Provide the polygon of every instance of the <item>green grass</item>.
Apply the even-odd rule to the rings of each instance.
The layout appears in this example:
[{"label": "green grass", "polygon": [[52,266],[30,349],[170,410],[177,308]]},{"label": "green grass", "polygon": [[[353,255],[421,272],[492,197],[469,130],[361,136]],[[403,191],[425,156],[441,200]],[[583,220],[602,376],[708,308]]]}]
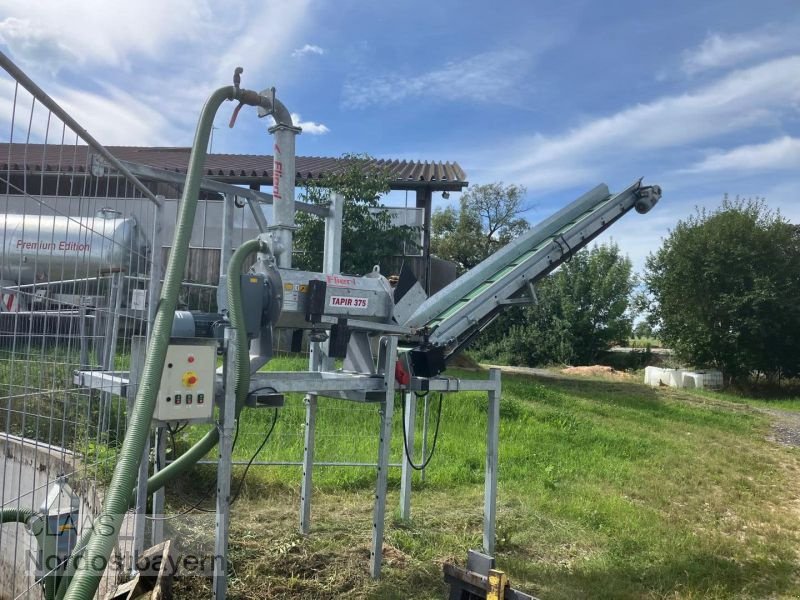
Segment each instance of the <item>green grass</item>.
[{"label": "green grass", "polygon": [[[771,417],[758,409],[800,410],[797,395],[771,400],[729,392],[659,390],[624,381],[539,379],[520,375],[503,376],[498,512],[498,561],[517,587],[544,598],[800,598],[798,571],[800,464],[797,450],[766,441]],[[253,466],[248,475],[243,495],[232,511],[230,598],[431,598],[444,597],[440,563],[449,559],[463,560],[467,550],[481,544],[486,399],[482,393],[459,393],[444,397],[440,441],[424,483],[415,477],[411,522],[398,520],[399,469],[391,468],[384,578],[373,583],[367,575],[375,469],[368,467],[319,467],[315,472],[312,536],[302,537],[296,534],[301,467]],[[11,356],[0,348],[0,417],[7,430],[89,451],[92,465],[113,464],[115,449],[93,442],[92,425],[97,422],[97,395],[69,388],[77,357],[54,345]],[[320,398],[317,434],[317,461],[374,462],[377,456],[378,406]],[[290,395],[280,412],[274,434],[258,458],[264,461],[300,461],[303,448],[304,409],[301,395]],[[260,409],[243,412],[235,454],[238,460],[249,460],[271,424],[272,410]],[[214,465],[205,465],[168,489],[172,511],[195,503],[214,480]],[[213,524],[198,528],[171,521],[180,530],[175,539],[192,551],[213,546]],[[179,597],[207,597],[209,580],[191,577],[178,582]],[[392,441],[392,462],[401,462],[402,433],[398,402]],[[276,357],[267,370],[305,369],[304,359]],[[201,436],[205,428],[193,427],[176,437],[179,452]],[[484,378],[484,372],[451,371],[448,375]],[[124,422],[123,402],[116,402],[114,420]],[[238,467],[233,478],[235,490],[244,469]]]},{"label": "green grass", "polygon": [[634,348],[659,348],[663,347],[661,340],[657,338],[653,337],[641,337],[637,338],[632,338],[628,340],[628,346]]},{"label": "green grass", "polygon": [[[664,391],[626,382],[595,380],[550,380],[506,374],[503,379],[498,507],[498,561],[517,587],[545,598],[751,598],[800,596],[798,576],[798,451],[766,441],[769,418],[740,406],[745,400],[722,394]],[[416,478],[411,522],[392,521],[387,528],[385,578],[372,583],[366,574],[375,471],[370,468],[319,468],[315,471],[314,532],[308,537],[296,536],[299,467],[252,467],[243,499],[233,508],[231,598],[286,597],[442,598],[441,561],[452,557],[463,561],[467,548],[480,547],[486,400],[480,393],[462,393],[445,396],[439,445],[423,484]],[[374,461],[377,453],[378,407],[320,398],[317,460]],[[298,460],[302,452],[303,407],[300,397],[290,397],[280,413],[274,436],[259,457],[263,460]],[[249,459],[271,422],[271,410],[250,410],[243,414],[236,457]],[[303,368],[304,362],[282,358],[269,364],[272,370]],[[400,469],[390,470],[390,503],[396,508]],[[394,424],[392,460],[399,463],[401,436],[399,417]],[[180,483],[182,497],[190,501],[200,477]],[[485,373],[447,372],[458,377],[486,377]],[[194,578],[185,585],[199,589],[209,583]],[[186,444],[200,434],[187,432]]]}]

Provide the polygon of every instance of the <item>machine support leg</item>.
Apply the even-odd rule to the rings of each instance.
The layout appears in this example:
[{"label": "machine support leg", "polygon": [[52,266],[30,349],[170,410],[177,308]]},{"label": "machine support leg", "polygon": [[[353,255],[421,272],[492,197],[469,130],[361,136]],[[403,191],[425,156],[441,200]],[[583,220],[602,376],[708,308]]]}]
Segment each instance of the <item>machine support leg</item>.
[{"label": "machine support leg", "polygon": [[[138,473],[136,493],[132,569],[136,570],[136,562],[144,550],[145,520],[147,497],[147,481],[149,473],[150,435],[148,436],[143,451]],[[128,415],[132,414],[132,408],[140,379],[146,352],[146,338],[137,336],[131,339],[131,354],[130,379],[127,393]]]},{"label": "machine support leg", "polygon": [[400,518],[406,520],[410,519],[411,501],[411,494],[413,475],[414,470],[411,465],[411,462],[414,458],[414,445],[416,413],[416,395],[412,392],[405,392],[405,414],[402,416],[405,420],[406,442],[408,449],[408,455],[407,457],[404,448],[403,455],[401,477],[400,500]]},{"label": "machine support leg", "polygon": [[385,397],[381,405],[381,414],[379,448],[375,502],[373,520],[373,536],[370,557],[370,572],[372,579],[380,578],[385,519],[387,484],[394,403],[394,393],[395,389],[394,368],[397,352],[397,337],[388,337],[381,340],[386,344],[384,359],[383,371],[385,390]]},{"label": "machine support leg", "polygon": [[[151,540],[151,546],[155,546],[163,541],[163,530],[164,524],[162,517],[164,513],[165,495],[165,491],[163,487],[152,493],[152,514],[155,518],[152,523]],[[158,426],[155,432],[155,464],[154,473],[166,466],[166,432],[164,426]]]},{"label": "machine support leg", "polygon": [[488,393],[487,445],[485,475],[484,519],[483,536],[483,551],[492,556],[495,550],[496,503],[499,433],[501,382],[501,373],[499,369],[490,369],[489,380],[495,383],[495,388]]},{"label": "machine support leg", "polygon": [[228,562],[227,555],[230,520],[230,504],[232,457],[232,447],[235,428],[235,378],[233,366],[236,352],[237,338],[235,329],[228,329],[228,344],[225,368],[225,397],[222,423],[218,425],[221,429],[219,448],[220,454],[218,468],[216,514],[216,530],[213,583],[215,600],[225,600],[227,591],[227,570]]},{"label": "machine support leg", "polygon": [[309,534],[311,525],[311,501],[313,480],[312,476],[313,470],[317,408],[317,396],[313,394],[307,394],[304,399],[306,415],[303,463],[303,476],[301,488],[300,530],[302,534]]},{"label": "machine support leg", "polygon": [[[426,393],[424,397],[423,417],[422,440],[421,454],[424,459],[428,454],[428,432],[430,409],[430,394]],[[426,468],[421,469],[420,481],[424,484],[426,477]]]}]

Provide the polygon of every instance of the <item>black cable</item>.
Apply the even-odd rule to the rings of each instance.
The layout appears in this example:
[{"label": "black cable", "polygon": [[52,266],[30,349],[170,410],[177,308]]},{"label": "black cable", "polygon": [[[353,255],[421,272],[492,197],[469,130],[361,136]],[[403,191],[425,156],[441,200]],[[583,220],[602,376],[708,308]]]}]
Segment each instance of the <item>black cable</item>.
[{"label": "black cable", "polygon": [[434,455],[437,444],[442,411],[442,407],[443,393],[440,393],[437,417],[433,442],[429,456],[425,459],[421,465],[415,464],[411,458],[408,446],[408,438],[406,426],[405,411],[405,400],[404,395],[401,395],[401,400],[403,411],[402,419],[403,429],[403,438],[405,455],[408,462],[412,469],[419,471],[424,470],[430,462]]},{"label": "black cable", "polygon": [[[161,521],[170,520],[190,513],[196,510],[208,513],[216,513],[216,509],[209,509],[199,506],[207,500],[216,487],[216,482],[207,489],[196,503],[179,513],[165,517],[153,517],[145,514],[145,518],[152,521]],[[189,425],[188,420],[181,429],[177,428],[173,430],[169,422],[166,427],[172,440],[173,448],[173,453],[175,453],[175,443],[174,434],[182,431]],[[232,445],[232,453],[237,442],[239,433],[239,419],[237,419],[236,425],[236,429]]]},{"label": "black cable", "polygon": [[278,417],[278,410],[277,406],[274,410],[272,423],[264,439],[254,454],[253,454],[245,468],[244,472],[241,478],[235,494],[229,505],[231,506],[237,501],[241,493],[249,469],[256,458],[268,441],[275,427]]},{"label": "black cable", "polygon": [[[229,506],[233,505],[239,497],[248,471],[257,456],[266,444],[276,425],[278,413],[278,409],[275,407],[272,424],[261,444],[246,466],[235,495]],[[174,515],[167,517],[152,517],[145,514],[145,518],[154,521],[159,521],[170,520],[190,513],[195,510],[211,513],[215,513],[216,509],[207,509],[200,506],[209,496],[216,486],[216,483],[208,489],[196,503],[183,511]],[[168,422],[167,429],[172,440],[173,452],[175,455],[175,440],[174,435],[184,430],[189,425],[188,421],[181,427],[176,427],[174,430]],[[236,428],[231,450],[232,454],[238,440],[240,419],[236,419]],[[264,386],[251,391],[247,394],[249,396],[256,392],[267,389],[277,392],[274,387],[268,386]]]}]

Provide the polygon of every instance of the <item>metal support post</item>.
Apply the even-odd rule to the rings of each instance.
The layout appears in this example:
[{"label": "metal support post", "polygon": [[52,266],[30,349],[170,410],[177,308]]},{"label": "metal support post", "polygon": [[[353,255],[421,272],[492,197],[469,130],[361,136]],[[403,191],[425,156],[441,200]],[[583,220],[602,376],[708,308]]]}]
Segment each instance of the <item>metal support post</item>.
[{"label": "metal support post", "polygon": [[148,286],[147,319],[147,339],[149,343],[152,328],[161,291],[161,281],[163,274],[163,244],[162,240],[164,205],[164,197],[160,195],[156,196],[162,203],[156,205],[152,236],[150,275]]},{"label": "metal support post", "polygon": [[236,404],[234,362],[236,358],[237,332],[232,328],[227,330],[227,349],[225,365],[225,395],[222,421],[217,425],[220,429],[219,458],[217,481],[216,520],[216,529],[213,582],[215,600],[225,600],[227,591],[227,574],[228,560],[227,556],[230,520],[230,502],[233,440],[235,428],[235,408]]},{"label": "metal support post", "polygon": [[487,444],[485,474],[484,516],[483,539],[483,549],[486,554],[493,555],[495,551],[496,511],[497,481],[500,409],[501,385],[501,373],[499,369],[490,369],[489,378],[495,385],[494,389],[490,390],[488,395]]},{"label": "metal support post", "polygon": [[[147,437],[139,467],[136,491],[133,554],[131,568],[136,570],[136,562],[145,548],[144,541],[146,519],[145,519],[147,499],[147,482],[149,470],[150,436]],[[144,363],[146,351],[146,338],[137,336],[131,339],[131,360],[129,382],[127,390],[127,404],[128,408],[127,415],[131,415]]]},{"label": "metal support post", "polygon": [[[421,453],[424,459],[428,454],[428,450],[427,446],[428,438],[429,418],[430,412],[430,394],[426,393],[424,397],[423,417],[422,438],[422,442]],[[426,478],[426,466],[421,470],[420,479],[423,484]]]},{"label": "metal support post", "polygon": [[[165,491],[163,487],[152,493],[152,514],[155,518],[152,523],[151,540],[151,545],[154,546],[161,543],[164,537],[163,532],[164,523],[163,519],[165,499]],[[165,426],[158,426],[155,431],[155,460],[154,473],[166,467],[166,444],[167,438]]]},{"label": "metal support post", "polygon": [[234,222],[234,204],[236,197],[229,194],[225,194],[223,204],[222,226],[221,247],[219,268],[220,278],[224,277],[227,273],[227,267],[232,254],[232,242]]},{"label": "metal support post", "polygon": [[398,341],[396,336],[381,338],[381,344],[385,345],[384,363],[382,367],[385,390],[385,397],[381,405],[381,417],[376,490],[373,520],[373,531],[372,546],[370,556],[370,573],[373,580],[381,576],[382,550],[384,536],[387,484],[394,403],[395,383],[394,375]]},{"label": "metal support post", "polygon": [[412,392],[405,392],[405,413],[403,417],[405,420],[406,439],[404,443],[408,449],[408,457],[404,449],[403,453],[400,494],[400,518],[406,520],[410,519],[411,501],[411,493],[413,474],[414,470],[411,465],[411,461],[414,457],[415,424],[416,420],[416,395]]},{"label": "metal support post", "polygon": [[[317,395],[307,393],[304,399],[305,407],[305,421],[303,467],[303,476],[301,486],[300,533],[305,534],[310,533],[311,519],[311,503],[313,480],[313,473],[315,446],[315,439],[317,408]],[[321,346],[319,342],[312,342],[309,360],[309,371],[319,371],[322,357]]]},{"label": "metal support post", "polygon": [[327,274],[339,274],[341,267],[341,247],[342,225],[344,202],[344,197],[340,194],[331,194],[330,214],[325,218],[324,236],[323,272]]},{"label": "metal support post", "polygon": [[[115,362],[116,348],[119,331],[119,323],[123,290],[123,273],[116,272],[112,274],[110,295],[104,345],[103,354],[103,368],[108,371],[115,371]],[[98,434],[106,434],[110,426],[112,395],[108,392],[101,392],[101,424]]]}]

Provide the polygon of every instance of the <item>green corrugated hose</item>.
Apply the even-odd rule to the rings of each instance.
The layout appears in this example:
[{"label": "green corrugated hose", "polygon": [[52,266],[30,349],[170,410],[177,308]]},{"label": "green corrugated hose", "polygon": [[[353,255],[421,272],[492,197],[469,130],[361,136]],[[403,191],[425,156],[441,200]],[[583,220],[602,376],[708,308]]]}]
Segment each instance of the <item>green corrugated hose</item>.
[{"label": "green corrugated hose", "polygon": [[84,555],[71,582],[62,581],[62,587],[67,585],[65,600],[90,600],[94,597],[121,527],[137,477],[138,467],[149,431],[168,347],[177,299],[184,272],[197,203],[203,167],[214,117],[220,105],[226,100],[234,100],[241,92],[231,85],[214,91],[204,106],[197,128],[187,171],[187,178],[181,201],[175,234],[140,382],[127,431],[100,515],[94,522],[86,543]]},{"label": "green corrugated hose", "polygon": [[30,518],[39,514],[27,509],[4,509],[0,511],[0,524],[9,523],[14,523],[14,522],[23,524],[27,523]]},{"label": "green corrugated hose", "polygon": [[[42,552],[43,557],[52,556],[55,544],[52,536],[48,536],[45,526],[46,520],[46,516],[28,509],[5,509],[0,512],[0,524],[11,523],[17,523],[26,525],[30,527],[33,534],[37,539],[38,546]],[[44,576],[44,582],[45,600],[54,600],[57,586],[57,575],[54,571]]]}]

